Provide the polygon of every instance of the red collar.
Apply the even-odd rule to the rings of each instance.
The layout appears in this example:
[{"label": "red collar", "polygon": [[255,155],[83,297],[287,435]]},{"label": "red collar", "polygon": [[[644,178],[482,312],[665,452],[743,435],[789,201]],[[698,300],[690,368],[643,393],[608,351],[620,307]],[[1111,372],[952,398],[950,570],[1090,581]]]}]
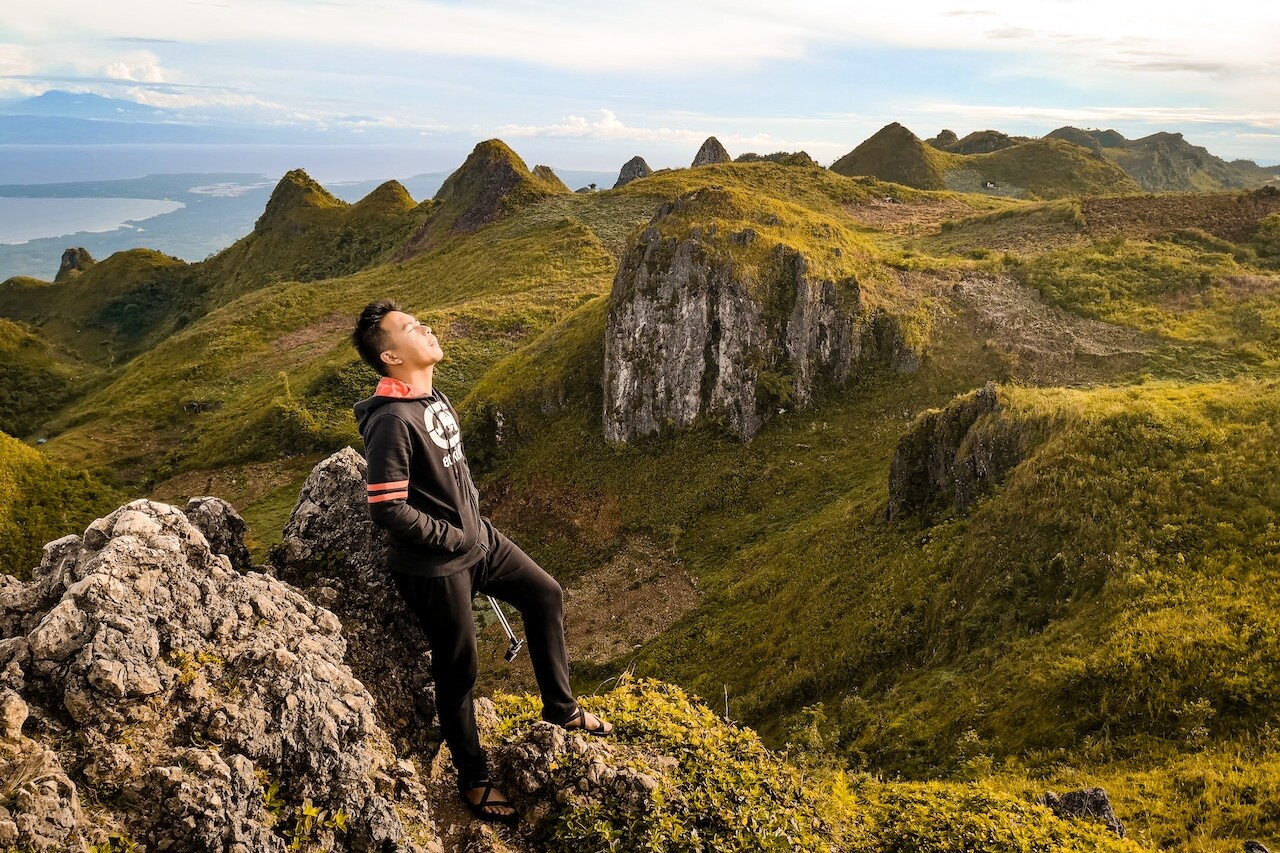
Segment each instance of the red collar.
[{"label": "red collar", "polygon": [[374,396],[398,398],[417,398],[429,396],[429,394],[422,393],[400,380],[385,375],[379,382]]}]

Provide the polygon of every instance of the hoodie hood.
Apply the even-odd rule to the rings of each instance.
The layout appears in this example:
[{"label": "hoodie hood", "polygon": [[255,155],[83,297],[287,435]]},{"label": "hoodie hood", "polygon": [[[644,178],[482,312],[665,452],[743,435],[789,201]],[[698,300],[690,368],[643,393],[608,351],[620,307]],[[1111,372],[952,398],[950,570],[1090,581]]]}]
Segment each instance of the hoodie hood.
[{"label": "hoodie hood", "polygon": [[380,380],[372,396],[359,402],[353,407],[358,427],[363,431],[364,424],[375,410],[384,405],[395,401],[414,400],[425,400],[433,398],[436,393],[424,393],[405,383],[395,378],[384,376]]}]

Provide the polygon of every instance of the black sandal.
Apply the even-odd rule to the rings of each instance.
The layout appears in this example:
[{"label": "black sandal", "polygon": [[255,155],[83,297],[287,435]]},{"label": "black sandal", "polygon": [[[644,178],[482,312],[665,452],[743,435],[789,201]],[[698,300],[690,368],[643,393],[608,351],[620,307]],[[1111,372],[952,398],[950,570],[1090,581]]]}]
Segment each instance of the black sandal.
[{"label": "black sandal", "polygon": [[585,710],[579,706],[575,711],[561,726],[569,731],[580,731],[591,735],[603,737],[612,735],[614,728],[610,723],[594,715],[597,725],[593,727],[588,727]]},{"label": "black sandal", "polygon": [[[519,822],[520,816],[513,803],[509,800],[488,780],[480,780],[468,789],[459,789],[459,796],[470,812],[476,817],[482,820],[514,825]],[[483,787],[483,791],[478,802],[472,802],[467,795],[467,791],[478,789]],[[494,809],[510,809],[510,813],[505,813]]]}]

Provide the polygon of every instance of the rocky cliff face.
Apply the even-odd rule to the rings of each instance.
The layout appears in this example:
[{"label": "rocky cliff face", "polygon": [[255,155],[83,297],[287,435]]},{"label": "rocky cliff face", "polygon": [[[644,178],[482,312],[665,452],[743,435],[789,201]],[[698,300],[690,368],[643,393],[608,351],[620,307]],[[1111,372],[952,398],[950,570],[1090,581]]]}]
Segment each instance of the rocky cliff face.
[{"label": "rocky cliff face", "polygon": [[[627,441],[667,426],[684,427],[703,417],[719,420],[745,439],[752,438],[772,411],[806,405],[821,388],[842,385],[864,368],[884,364],[905,372],[918,366],[918,356],[907,347],[897,321],[884,310],[865,310],[856,279],[826,280],[811,273],[809,262],[801,251],[781,243],[771,245],[750,227],[723,234],[715,224],[671,231],[664,228],[667,217],[697,220],[696,209],[732,209],[733,201],[716,199],[717,190],[704,190],[664,206],[623,257],[612,290],[605,334],[604,395],[604,432],[610,441]],[[750,268],[738,258],[745,253],[760,259]]]},{"label": "rocky cliff face", "polygon": [[[0,774],[6,794],[0,814],[0,845],[40,851],[83,850],[114,835],[153,850],[210,851],[284,851],[291,841],[355,851],[418,851],[430,848],[434,831],[415,841],[404,820],[430,827],[430,818],[417,807],[418,785],[411,766],[397,761],[376,715],[373,698],[343,661],[345,646],[339,619],[275,578],[252,572],[240,575],[178,508],[139,499],[94,522],[83,534],[50,542],[30,584],[0,574]],[[82,809],[80,784],[92,790],[93,810]],[[323,813],[304,820],[304,806]]]},{"label": "rocky cliff face", "polygon": [[1027,454],[1027,436],[1016,425],[998,418],[1001,408],[997,386],[988,382],[982,389],[953,401],[944,409],[925,412],[918,417],[908,432],[900,441],[890,468],[887,519],[893,520],[910,513],[947,506],[964,512],[987,487],[1000,483]]}]

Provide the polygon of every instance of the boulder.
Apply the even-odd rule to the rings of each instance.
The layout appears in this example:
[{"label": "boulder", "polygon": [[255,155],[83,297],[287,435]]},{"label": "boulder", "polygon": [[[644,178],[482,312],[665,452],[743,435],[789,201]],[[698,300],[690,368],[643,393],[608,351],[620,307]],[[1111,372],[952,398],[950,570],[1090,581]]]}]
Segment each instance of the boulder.
[{"label": "boulder", "polygon": [[[39,824],[102,844],[108,831],[127,825],[130,840],[159,851],[285,850],[291,833],[304,832],[306,843],[354,851],[422,851],[433,846],[430,816],[396,794],[411,785],[374,713],[374,699],[343,662],[345,647],[338,618],[271,575],[235,572],[228,557],[212,551],[204,534],[178,508],[139,499],[92,523],[82,537],[70,536],[49,544],[31,582],[0,585],[0,681],[30,709],[25,729],[58,745],[60,765],[77,767],[99,806],[90,818],[75,813],[75,785],[60,778],[54,761],[46,760],[36,785],[45,806],[69,817]],[[326,816],[304,827],[302,808],[316,808]],[[20,715],[5,698],[7,728]],[[415,839],[404,821],[428,829]]]},{"label": "boulder", "polygon": [[1066,819],[1085,819],[1102,823],[1110,831],[1120,838],[1126,837],[1126,831],[1122,823],[1115,814],[1106,791],[1098,786],[1065,793],[1060,795],[1049,790],[1036,801],[1048,807],[1056,816]]},{"label": "boulder", "polygon": [[213,553],[228,556],[234,569],[243,573],[253,569],[250,553],[244,542],[247,525],[243,519],[228,502],[212,496],[190,498],[184,510],[190,522],[203,533]]},{"label": "boulder", "polygon": [[637,155],[629,160],[623,165],[613,188],[617,189],[637,179],[647,177],[652,174],[652,170],[641,156]]},{"label": "boulder", "polygon": [[399,753],[414,752],[429,757],[437,751],[441,738],[434,724],[434,692],[427,641],[414,616],[407,609],[386,568],[387,533],[373,525],[368,512],[365,459],[348,446],[317,464],[305,483],[283,533],[282,543],[270,555],[268,571],[298,586],[311,601],[332,611],[341,620],[346,644],[345,661],[374,697],[381,726],[389,733]]}]

